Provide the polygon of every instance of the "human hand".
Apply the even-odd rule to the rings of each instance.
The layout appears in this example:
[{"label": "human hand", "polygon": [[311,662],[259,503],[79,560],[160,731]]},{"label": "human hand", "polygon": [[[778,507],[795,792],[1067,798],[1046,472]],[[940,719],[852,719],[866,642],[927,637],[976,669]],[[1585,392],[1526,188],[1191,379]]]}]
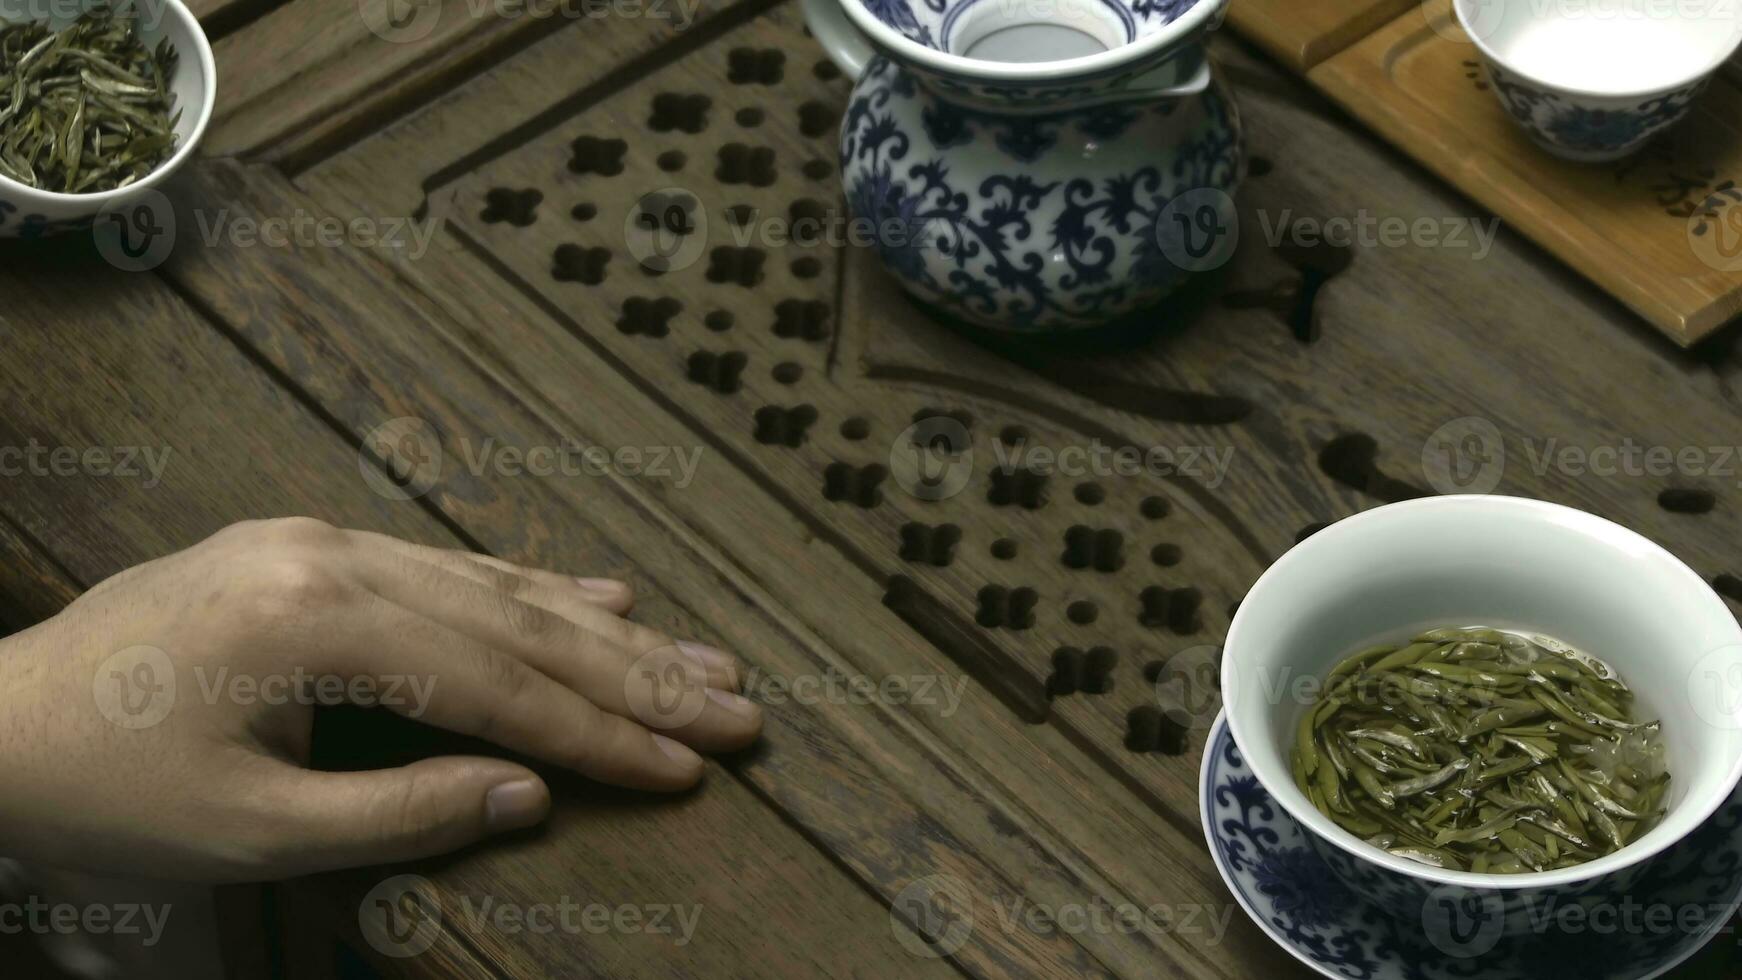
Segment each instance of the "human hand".
[{"label": "human hand", "polygon": [[634,600],[625,583],[577,578],[297,518],[236,524],[184,551],[126,570],[96,586],[56,617],[0,643],[0,839],[12,856],[68,867],[163,878],[261,880],[444,853],[492,834],[536,825],[549,811],[549,790],[535,772],[514,762],[486,757],[443,756],[380,772],[323,773],[306,769],[315,705],[341,701],[375,704],[622,787],[681,790],[701,778],[703,752],[735,750],[755,740],[762,726],[760,708],[736,693],[742,674],[734,657],[700,644],[676,641],[624,619]]}]

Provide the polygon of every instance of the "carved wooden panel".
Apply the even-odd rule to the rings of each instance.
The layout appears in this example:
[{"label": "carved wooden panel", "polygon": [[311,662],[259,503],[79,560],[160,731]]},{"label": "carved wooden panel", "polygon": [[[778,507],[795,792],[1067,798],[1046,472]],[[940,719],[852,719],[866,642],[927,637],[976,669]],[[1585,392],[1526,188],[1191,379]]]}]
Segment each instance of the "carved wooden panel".
[{"label": "carved wooden panel", "polygon": [[[976,359],[945,355],[917,369],[901,361],[907,340],[879,333],[914,319],[911,312],[850,320],[863,336],[844,335],[842,310],[892,286],[873,265],[843,294],[842,259],[865,251],[798,239],[846,226],[835,170],[835,138],[847,85],[788,17],[771,17],[733,33],[478,169],[455,186],[449,227],[481,258],[534,296],[582,340],[641,379],[667,407],[710,435],[815,535],[849,553],[892,611],[1033,723],[1057,710],[1100,753],[1117,758],[1140,752],[1182,757],[1162,771],[1163,797],[1186,813],[1195,793],[1189,751],[1215,712],[1212,673],[1231,607],[1271,554],[1215,493],[1236,449],[1206,433],[1251,411],[1240,399],[1081,371],[1072,382],[1116,412],[1134,414],[1149,424],[1130,431],[1050,406],[1025,368],[1004,380],[961,370]],[[906,474],[923,456],[940,471],[929,487]],[[1157,703],[1157,690],[1182,703],[1172,715]]]},{"label": "carved wooden panel", "polygon": [[[1196,820],[1196,734],[1162,725],[1168,698],[1211,695],[1180,669],[1210,660],[1237,599],[1263,567],[1299,537],[1369,505],[1442,490],[1426,450],[1446,445],[1446,426],[1475,415],[1491,421],[1506,452],[1498,490],[1563,500],[1619,519],[1667,543],[1720,585],[1740,570],[1726,544],[1740,529],[1726,484],[1680,475],[1603,479],[1533,462],[1545,443],[1683,445],[1734,441],[1733,354],[1680,355],[1518,237],[1503,233],[1481,259],[1449,249],[1345,247],[1266,240],[1276,223],[1375,214],[1483,218],[1478,211],[1225,42],[1251,131],[1255,176],[1241,194],[1245,242],[1223,277],[1157,314],[1156,335],[1125,349],[1010,344],[956,334],[911,306],[867,249],[787,242],[770,228],[797,219],[839,218],[832,124],[847,92],[785,6],[644,67],[646,76],[572,100],[506,82],[562,76],[565,52],[537,44],[452,98],[313,170],[313,185],[334,210],[390,213],[421,192],[447,225],[434,255],[396,269],[442,311],[410,327],[330,318],[357,370],[394,379],[375,351],[427,331],[474,358],[510,407],[607,438],[697,440],[709,454],[708,483],[635,485],[633,500],[673,535],[743,572],[746,602],[786,614],[874,673],[932,670],[946,658],[977,678],[976,704],[953,716],[902,708],[902,733],[936,745],[937,772],[904,753],[863,766],[806,735],[800,762],[787,731],[747,778],[888,899],[925,863],[876,838],[908,817],[851,813],[875,793],[837,804],[830,780],[893,777],[989,865],[1026,888],[1069,892],[1076,885],[1145,897],[1210,892]],[[1226,479],[1036,474],[997,465],[1022,450],[1083,448],[1101,444],[1232,452]],[[527,531],[528,548],[552,547],[574,515],[589,512],[584,488],[477,487],[460,481],[429,498],[467,524],[521,511],[551,517]],[[1115,973],[1146,961],[1142,940],[1079,937]],[[278,353],[327,400],[352,408],[344,378]],[[1171,953],[1227,971],[1226,948],[1186,935]],[[827,712],[861,750],[889,719]],[[427,147],[425,181],[383,170],[392,153]],[[955,493],[934,493],[902,475],[923,458],[937,487],[966,472]],[[623,526],[624,551],[666,554]],[[963,807],[947,786],[970,785],[986,806]]]}]

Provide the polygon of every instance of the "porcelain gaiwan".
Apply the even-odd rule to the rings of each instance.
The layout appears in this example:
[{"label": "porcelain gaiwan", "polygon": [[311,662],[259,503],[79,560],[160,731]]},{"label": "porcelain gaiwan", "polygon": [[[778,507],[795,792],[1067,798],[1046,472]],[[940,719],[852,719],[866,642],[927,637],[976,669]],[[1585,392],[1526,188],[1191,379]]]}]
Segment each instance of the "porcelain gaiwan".
[{"label": "porcelain gaiwan", "polygon": [[856,83],[841,129],[841,171],[849,210],[904,287],[921,302],[950,317],[995,330],[1032,333],[1091,328],[1158,304],[1195,273],[1210,271],[1227,261],[1239,234],[1232,196],[1245,173],[1243,144],[1236,104],[1202,52],[1203,36],[1219,25],[1229,0],[805,0],[808,25],[830,55]]}]

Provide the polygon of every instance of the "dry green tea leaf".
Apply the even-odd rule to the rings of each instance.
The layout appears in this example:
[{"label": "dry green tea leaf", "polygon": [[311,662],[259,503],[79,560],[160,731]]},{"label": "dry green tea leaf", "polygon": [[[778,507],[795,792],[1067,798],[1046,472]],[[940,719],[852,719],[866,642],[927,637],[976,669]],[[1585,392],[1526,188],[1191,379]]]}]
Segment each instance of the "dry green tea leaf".
[{"label": "dry green tea leaf", "polygon": [[0,174],[39,189],[62,193],[95,193],[127,186],[152,172],[174,154],[177,141],[174,130],[179,118],[169,86],[178,58],[166,38],[153,49],[140,40],[138,13],[130,3],[95,8],[58,33],[37,22],[0,25]]}]

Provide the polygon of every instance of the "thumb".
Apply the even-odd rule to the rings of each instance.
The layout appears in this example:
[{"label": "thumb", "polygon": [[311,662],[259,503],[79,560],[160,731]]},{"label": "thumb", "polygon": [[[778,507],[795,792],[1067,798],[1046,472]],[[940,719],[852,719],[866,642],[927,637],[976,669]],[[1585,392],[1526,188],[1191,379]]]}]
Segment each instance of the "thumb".
[{"label": "thumb", "polygon": [[278,794],[281,830],[292,838],[283,852],[294,855],[296,874],[403,861],[447,853],[495,834],[526,828],[543,821],[551,807],[548,788],[536,774],[522,765],[488,757],[452,756],[422,760],[399,768],[356,772],[317,772],[286,766],[294,774],[282,784],[290,791]]}]

